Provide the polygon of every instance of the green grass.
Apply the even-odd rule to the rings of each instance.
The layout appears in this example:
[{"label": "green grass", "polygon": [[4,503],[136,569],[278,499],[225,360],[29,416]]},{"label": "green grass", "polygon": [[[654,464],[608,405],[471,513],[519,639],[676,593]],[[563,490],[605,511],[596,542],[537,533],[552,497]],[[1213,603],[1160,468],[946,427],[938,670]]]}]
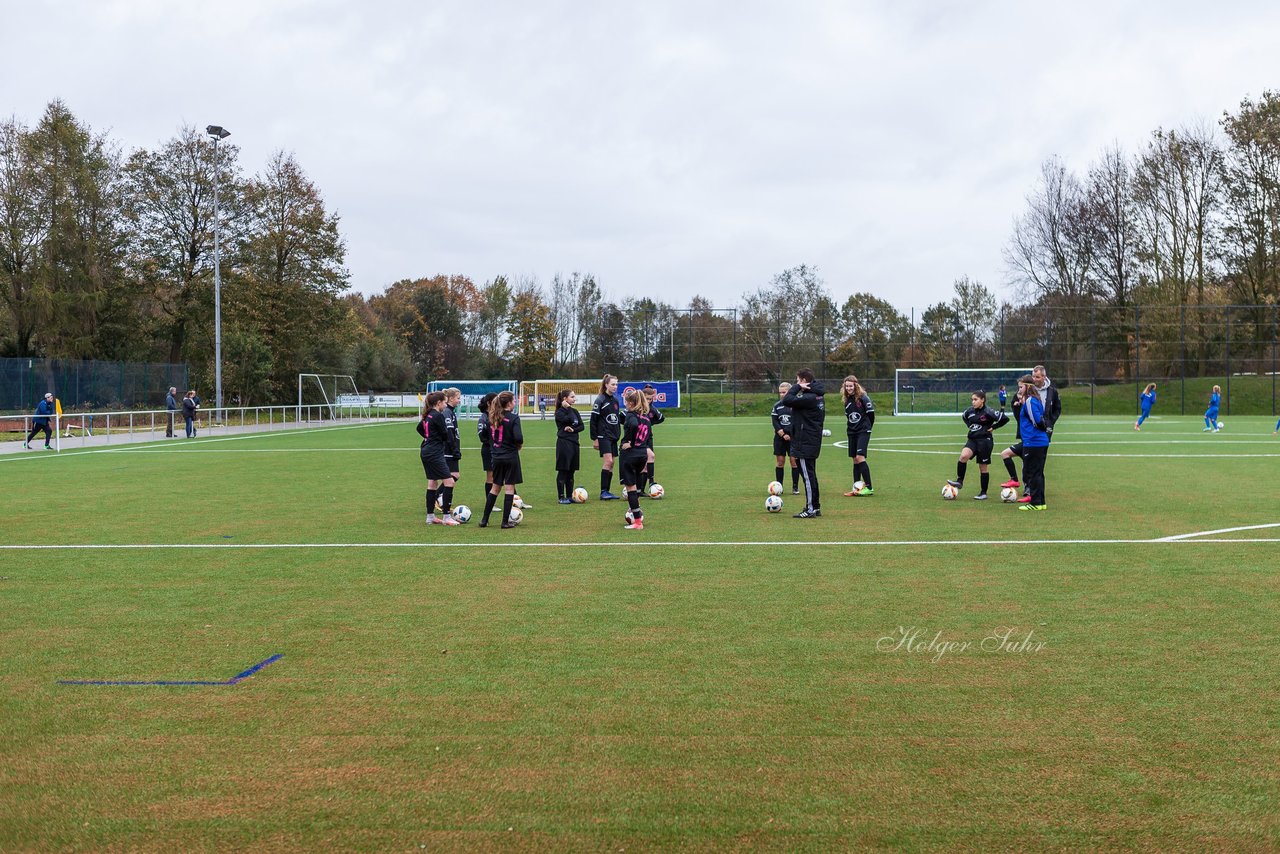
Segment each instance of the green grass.
[{"label": "green grass", "polygon": [[[1157,417],[1136,434],[1128,418],[1064,418],[1048,461],[1048,513],[971,500],[977,467],[957,502],[937,498],[963,440],[954,419],[880,419],[871,448],[876,497],[845,500],[850,461],[838,446],[822,452],[823,519],[801,522],[788,488],[784,514],[765,514],[762,499],[773,469],[764,419],[683,419],[657,428],[658,475],[669,497],[646,504],[646,531],[622,531],[622,502],[556,505],[548,424],[527,420],[523,497],[535,506],[516,531],[422,526],[423,477],[409,423],[0,459],[5,484],[0,545],[188,544],[166,549],[0,550],[0,850],[453,849],[773,849],[891,848],[911,850],[1274,849],[1280,845],[1280,703],[1275,658],[1280,546],[1280,528],[1222,533],[1216,542],[1150,542],[1195,531],[1280,523],[1280,441],[1271,418],[1233,417],[1222,434],[1203,435],[1195,418]],[[276,652],[286,657],[236,687],[65,687],[57,679],[225,679]],[[943,653],[888,648],[900,627],[968,646]],[[460,498],[479,511],[478,453],[465,456]],[[1045,646],[999,652],[981,644],[1005,629]],[[598,492],[594,458],[585,454],[580,483]],[[306,548],[242,549],[234,546],[312,543]]]}]

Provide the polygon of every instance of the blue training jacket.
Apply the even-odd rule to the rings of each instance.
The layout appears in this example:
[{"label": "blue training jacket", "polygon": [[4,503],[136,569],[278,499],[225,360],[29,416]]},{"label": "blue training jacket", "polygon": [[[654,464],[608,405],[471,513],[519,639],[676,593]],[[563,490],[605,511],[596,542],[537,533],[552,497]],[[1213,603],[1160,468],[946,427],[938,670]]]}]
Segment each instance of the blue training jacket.
[{"label": "blue training jacket", "polygon": [[1022,407],[1019,416],[1022,444],[1026,447],[1047,447],[1050,443],[1050,435],[1036,424],[1043,424],[1044,408],[1038,396],[1032,393]]},{"label": "blue training jacket", "polygon": [[1140,407],[1143,412],[1149,412],[1156,401],[1156,395],[1155,391],[1150,393],[1143,393],[1140,398]]}]

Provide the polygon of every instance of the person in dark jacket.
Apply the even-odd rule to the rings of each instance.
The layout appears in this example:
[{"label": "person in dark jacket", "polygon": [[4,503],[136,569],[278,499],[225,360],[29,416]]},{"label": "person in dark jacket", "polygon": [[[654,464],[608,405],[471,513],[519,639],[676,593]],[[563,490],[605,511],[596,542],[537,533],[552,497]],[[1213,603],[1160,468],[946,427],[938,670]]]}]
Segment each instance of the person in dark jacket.
[{"label": "person in dark jacket", "polygon": [[416,430],[422,438],[420,449],[420,457],[427,480],[426,503],[426,525],[443,524],[447,526],[455,526],[459,524],[442,504],[441,519],[436,519],[435,512],[442,487],[452,485],[452,479],[447,460],[447,454],[452,442],[444,413],[446,396],[443,392],[431,392],[427,396]]},{"label": "person in dark jacket", "polygon": [[775,403],[771,413],[773,432],[773,448],[775,459],[775,479],[779,484],[783,484],[784,464],[789,458],[792,477],[792,495],[798,495],[800,474],[795,458],[791,454],[791,434],[793,414],[791,409],[782,402],[791,387],[791,383],[781,382],[778,387],[779,400]]},{"label": "person in dark jacket", "polygon": [[1030,501],[1019,506],[1021,511],[1047,509],[1044,470],[1051,438],[1046,414],[1047,410],[1040,397],[1035,379],[1030,374],[1021,379],[1023,404],[1019,413],[1019,422],[1022,436],[1024,467],[1023,475],[1029,491]]},{"label": "person in dark jacket", "polygon": [[196,435],[195,420],[198,409],[198,403],[194,390],[189,390],[184,397],[182,401],[182,407],[185,424],[186,438],[191,438]]},{"label": "person in dark jacket", "polygon": [[1061,402],[1057,388],[1053,386],[1043,365],[1037,365],[1031,370],[1035,388],[1044,410],[1045,431],[1051,435],[1061,414]]},{"label": "person in dark jacket", "polygon": [[815,518],[821,516],[819,485],[817,476],[816,463],[821,451],[823,426],[825,419],[825,389],[810,369],[803,369],[797,373],[796,382],[788,391],[783,400],[784,405],[790,407],[793,413],[792,426],[791,455],[796,459],[806,491],[806,508],[794,518]]},{"label": "person in dark jacket", "polygon": [[508,529],[517,526],[511,519],[511,511],[514,505],[516,485],[522,483],[522,470],[518,453],[524,443],[519,415],[514,410],[514,393],[504,390],[490,403],[489,418],[493,466],[493,484],[488,495],[480,527],[486,527],[500,492],[504,492],[501,528]]},{"label": "person in dark jacket", "polygon": [[986,392],[978,389],[971,396],[971,407],[961,415],[967,430],[967,440],[958,460],[956,479],[946,481],[958,490],[962,489],[969,460],[976,458],[979,466],[980,476],[980,492],[974,496],[974,500],[986,500],[989,483],[989,466],[994,446],[993,431],[1007,424],[1010,419],[1003,410],[994,410],[986,405]]},{"label": "person in dark jacket", "polygon": [[44,446],[45,450],[52,450],[51,443],[52,433],[49,423],[49,417],[56,413],[55,399],[52,393],[48,392],[37,404],[31,430],[23,444],[24,449],[29,449],[31,440],[41,431],[45,434]]},{"label": "person in dark jacket", "polygon": [[166,399],[167,418],[166,435],[167,438],[173,438],[174,434],[176,411],[178,407],[176,396],[176,387],[170,387],[167,394]]},{"label": "person in dark jacket", "polygon": [[556,432],[555,465],[557,473],[558,500],[560,504],[571,504],[574,487],[574,473],[580,468],[580,433],[586,429],[580,413],[575,407],[576,395],[572,389],[562,389],[557,396],[555,415]]},{"label": "person in dark jacket", "polygon": [[602,467],[600,481],[600,500],[616,500],[622,497],[610,492],[620,432],[620,418],[617,400],[615,396],[618,380],[616,376],[606,374],[602,379],[599,393],[593,402],[590,418],[590,436],[592,440],[593,448],[597,449],[602,459]]}]

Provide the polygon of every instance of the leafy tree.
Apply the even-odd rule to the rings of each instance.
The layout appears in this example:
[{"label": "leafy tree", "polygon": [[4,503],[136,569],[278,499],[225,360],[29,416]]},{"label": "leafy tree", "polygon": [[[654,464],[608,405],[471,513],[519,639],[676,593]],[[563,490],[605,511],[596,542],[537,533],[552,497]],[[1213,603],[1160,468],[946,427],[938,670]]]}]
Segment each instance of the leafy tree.
[{"label": "leafy tree", "polygon": [[864,378],[873,377],[891,377],[904,348],[909,344],[911,332],[910,320],[889,303],[869,293],[854,293],[846,300],[839,313],[840,321],[838,329],[841,338],[828,357],[828,374],[844,376],[851,373]]},{"label": "leafy tree", "polygon": [[516,293],[508,320],[506,358],[515,379],[521,380],[549,374],[556,352],[556,333],[550,310],[536,289],[528,288]]}]

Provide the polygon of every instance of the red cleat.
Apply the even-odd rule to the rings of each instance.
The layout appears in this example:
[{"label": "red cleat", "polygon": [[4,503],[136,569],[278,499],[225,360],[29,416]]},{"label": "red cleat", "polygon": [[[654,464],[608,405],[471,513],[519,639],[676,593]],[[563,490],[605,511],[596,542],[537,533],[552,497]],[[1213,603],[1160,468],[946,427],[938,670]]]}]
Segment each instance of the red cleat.
[{"label": "red cleat", "polygon": [[1025,495],[1018,499],[1016,503],[1025,504],[1030,504],[1032,500],[1031,495]]},{"label": "red cleat", "polygon": [[1013,488],[1015,489],[1020,487],[1021,483],[1015,479],[1011,479],[1001,484],[1001,488]]}]

